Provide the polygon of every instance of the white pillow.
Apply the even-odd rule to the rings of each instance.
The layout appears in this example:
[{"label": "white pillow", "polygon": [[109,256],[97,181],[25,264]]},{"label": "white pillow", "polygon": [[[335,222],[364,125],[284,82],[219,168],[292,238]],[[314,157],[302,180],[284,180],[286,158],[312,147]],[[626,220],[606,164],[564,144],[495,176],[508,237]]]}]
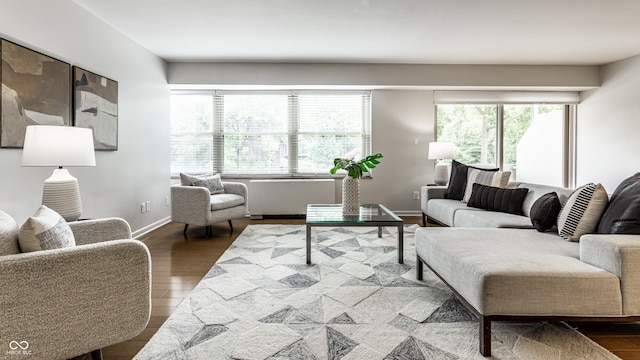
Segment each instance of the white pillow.
[{"label": "white pillow", "polygon": [[192,175],[181,173],[180,176],[182,185],[204,187],[208,188],[211,194],[218,194],[225,193],[223,185],[221,179],[220,174],[204,174]]},{"label": "white pillow", "polygon": [[486,171],[470,168],[469,167],[467,178],[467,182],[464,196],[462,202],[467,203],[471,196],[473,188],[473,184],[476,183],[489,186],[504,188],[507,186],[511,173],[508,171]]},{"label": "white pillow", "polygon": [[75,246],[75,238],[69,226],[62,216],[44,205],[42,205],[33,216],[26,220],[20,229],[18,235],[19,246],[22,252],[29,252],[69,247]]},{"label": "white pillow", "polygon": [[602,185],[590,183],[582,186],[574,191],[563,206],[558,217],[557,225],[559,235],[566,240],[571,241],[578,241],[583,234],[593,233],[598,225],[600,219],[608,204],[608,194]]}]

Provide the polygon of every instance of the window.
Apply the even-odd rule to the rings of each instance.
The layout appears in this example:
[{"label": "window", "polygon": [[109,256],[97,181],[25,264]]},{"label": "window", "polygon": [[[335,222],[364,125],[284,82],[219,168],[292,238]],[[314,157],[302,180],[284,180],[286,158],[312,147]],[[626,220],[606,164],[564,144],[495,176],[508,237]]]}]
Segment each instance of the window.
[{"label": "window", "polygon": [[[480,102],[468,104],[460,100],[460,93],[453,97],[454,101],[447,101],[448,93],[443,96],[435,96],[441,103],[437,104],[436,121],[437,140],[453,142],[456,147],[455,159],[463,163],[492,167],[497,166],[512,173],[511,180],[561,186],[570,186],[573,179],[569,179],[571,162],[569,158],[570,140],[570,116],[573,112],[573,97],[566,98],[566,104],[546,104],[529,99],[520,104],[507,101],[503,104],[486,104],[490,95],[483,94]],[[554,102],[561,98],[555,93]]]},{"label": "window", "polygon": [[304,91],[268,92],[219,91],[192,93],[177,92],[172,94],[171,161],[171,173],[212,171],[237,176],[273,175],[280,176],[306,176],[327,175],[335,157],[352,157],[359,158],[370,154],[370,93],[361,91],[355,92],[308,92]]}]

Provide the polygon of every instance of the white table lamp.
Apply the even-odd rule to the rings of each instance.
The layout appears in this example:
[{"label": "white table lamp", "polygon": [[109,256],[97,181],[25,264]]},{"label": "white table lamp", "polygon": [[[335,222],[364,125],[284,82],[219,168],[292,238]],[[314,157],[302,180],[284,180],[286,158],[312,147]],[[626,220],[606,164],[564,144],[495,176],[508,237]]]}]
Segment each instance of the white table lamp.
[{"label": "white table lamp", "polygon": [[449,142],[429,142],[428,158],[430,159],[437,160],[434,170],[434,183],[437,185],[446,185],[449,180],[449,172],[447,164],[443,161],[446,159],[453,159],[455,152],[455,148],[453,143]]},{"label": "white table lamp", "polygon": [[52,175],[44,181],[42,204],[56,211],[67,221],[75,221],[80,217],[82,210],[78,181],[63,166],[96,166],[92,129],[64,126],[53,126],[35,125],[27,126],[22,157],[22,166],[57,166]]}]

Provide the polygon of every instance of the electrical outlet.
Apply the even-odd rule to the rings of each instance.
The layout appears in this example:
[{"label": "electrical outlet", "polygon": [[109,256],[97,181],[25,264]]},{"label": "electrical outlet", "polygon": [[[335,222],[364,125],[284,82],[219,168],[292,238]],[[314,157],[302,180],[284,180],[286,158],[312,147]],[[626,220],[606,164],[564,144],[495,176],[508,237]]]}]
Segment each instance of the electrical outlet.
[{"label": "electrical outlet", "polygon": [[143,213],[145,213],[145,209],[146,209],[145,203],[142,203],[140,204],[141,208],[141,213],[145,214]]},{"label": "electrical outlet", "polygon": [[169,206],[170,204],[169,196],[166,196],[165,199],[165,206]]},{"label": "electrical outlet", "polygon": [[149,212],[150,210],[150,201],[146,201],[145,206],[145,212]]},{"label": "electrical outlet", "polygon": [[413,194],[413,200],[419,200],[419,191],[414,191]]}]

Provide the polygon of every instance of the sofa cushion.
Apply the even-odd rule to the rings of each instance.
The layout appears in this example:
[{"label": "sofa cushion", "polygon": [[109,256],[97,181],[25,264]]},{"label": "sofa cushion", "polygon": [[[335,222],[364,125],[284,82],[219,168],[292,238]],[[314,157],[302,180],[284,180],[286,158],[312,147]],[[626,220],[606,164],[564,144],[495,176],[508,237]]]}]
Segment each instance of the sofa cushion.
[{"label": "sofa cushion", "polygon": [[56,212],[41,204],[41,206],[34,215],[27,220],[20,229],[18,235],[19,245],[22,252],[30,252],[34,251],[55,249],[75,246],[75,239],[73,233],[64,218]]},{"label": "sofa cushion", "polygon": [[475,182],[472,186],[472,191],[471,196],[467,204],[468,206],[482,209],[519,215],[523,215],[522,205],[525,197],[527,195],[528,189],[524,188],[518,188],[512,189],[502,188],[484,185]]},{"label": "sofa cushion", "polygon": [[427,206],[427,214],[434,219],[447,226],[454,226],[454,219],[456,212],[461,210],[468,211],[475,211],[484,212],[480,209],[467,207],[467,205],[458,200],[448,199],[433,199],[428,201]]},{"label": "sofa cushion", "polygon": [[181,184],[187,186],[196,186],[208,188],[211,194],[219,194],[225,192],[220,175],[221,174],[206,173],[208,174],[196,174],[192,175],[181,173],[180,172]]},{"label": "sofa cushion", "polygon": [[640,234],[640,172],[624,180],[616,189],[612,195],[608,206],[601,218],[597,231],[598,233],[621,234]]},{"label": "sofa cushion", "polygon": [[562,207],[559,198],[555,192],[551,192],[542,196],[536,200],[531,208],[530,215],[531,222],[535,229],[540,232],[548,231],[556,225],[558,216]]},{"label": "sofa cushion", "polygon": [[589,183],[575,190],[564,205],[559,214],[557,223],[559,235],[566,240],[571,241],[578,241],[581,235],[594,232],[608,203],[608,195],[601,184]]},{"label": "sofa cushion", "polygon": [[531,208],[534,202],[542,196],[550,192],[554,192],[557,194],[561,204],[564,204],[572,193],[573,193],[574,189],[553,186],[533,183],[526,183],[518,183],[517,187],[523,187],[528,189],[529,191],[523,203],[523,211],[525,216],[529,217]]},{"label": "sofa cushion", "polygon": [[18,233],[19,229],[17,224],[11,216],[0,210],[0,256],[14,254],[21,252],[18,245]]},{"label": "sofa cushion", "polygon": [[452,160],[451,173],[447,189],[444,196],[446,199],[463,200],[468,176],[468,172],[469,168],[473,169],[477,169],[487,171],[498,171],[498,168],[492,169],[483,169],[464,164],[459,162],[455,160]]},{"label": "sofa cushion", "polygon": [[467,203],[472,193],[474,183],[491,186],[504,188],[508,184],[511,172],[505,171],[489,171],[474,169],[470,169],[468,172],[467,183],[464,196],[462,200],[463,202]]},{"label": "sofa cushion", "polygon": [[607,271],[580,261],[579,256],[579,244],[565,241],[553,233],[541,233],[534,230],[507,229],[437,228],[418,228],[415,233],[416,253],[470,304],[483,315],[520,315],[613,316],[622,314],[622,302],[620,290],[620,278]]},{"label": "sofa cushion", "polygon": [[[524,216],[500,212],[496,212],[467,207],[456,212],[453,223],[455,227],[470,227],[493,228],[508,228],[531,229],[533,228],[529,218]],[[467,211],[472,209],[479,211]]]},{"label": "sofa cushion", "polygon": [[218,194],[211,196],[211,210],[213,211],[225,209],[241,205],[245,203],[245,197],[235,194],[228,194]]}]

